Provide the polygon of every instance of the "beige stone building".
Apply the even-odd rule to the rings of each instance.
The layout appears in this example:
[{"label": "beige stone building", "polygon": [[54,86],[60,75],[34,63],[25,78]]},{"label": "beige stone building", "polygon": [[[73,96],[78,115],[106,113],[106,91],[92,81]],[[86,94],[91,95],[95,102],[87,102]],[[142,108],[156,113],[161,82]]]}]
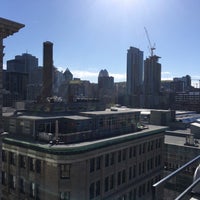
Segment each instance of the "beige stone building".
[{"label": "beige stone building", "polygon": [[[163,163],[163,158],[164,136],[165,128],[157,126],[149,126],[148,128],[140,130],[136,129],[131,132],[123,131],[124,124],[121,125],[121,131],[118,131],[116,135],[113,134],[113,129],[110,137],[108,131],[113,124],[105,121],[111,117],[122,120],[132,120],[138,118],[138,111],[118,111],[87,112],[80,114],[85,117],[83,124],[87,118],[95,124],[92,129],[97,132],[98,123],[108,133],[100,138],[70,143],[60,141],[52,142],[38,141],[32,134],[28,135],[27,126],[24,134],[14,133],[7,136],[3,139],[2,150],[2,200],[16,199],[61,200],[93,200],[108,199],[112,200],[151,199],[151,185],[162,177]],[[24,116],[25,123],[29,124],[28,120],[38,119],[41,123],[41,118],[37,118],[32,116]],[[22,115],[13,117],[11,121],[11,128],[13,131],[13,121],[18,119],[19,116],[22,121]],[[76,121],[78,116],[69,118]],[[64,123],[63,119],[68,117],[63,116],[61,121]],[[80,116],[78,123],[81,126]],[[114,124],[119,130],[119,125]],[[124,118],[129,115],[128,119]]]}]

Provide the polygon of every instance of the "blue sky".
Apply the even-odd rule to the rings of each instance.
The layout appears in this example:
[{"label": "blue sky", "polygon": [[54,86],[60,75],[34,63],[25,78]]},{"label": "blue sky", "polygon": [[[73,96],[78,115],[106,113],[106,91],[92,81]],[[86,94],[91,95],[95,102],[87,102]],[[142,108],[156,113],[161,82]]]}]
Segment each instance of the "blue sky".
[{"label": "blue sky", "polygon": [[116,81],[126,81],[126,57],[127,49],[131,46],[137,47],[144,52],[144,58],[149,57],[148,42],[145,34],[144,27],[148,29],[149,36],[152,44],[156,45],[155,53],[161,57],[160,62],[162,65],[162,78],[167,79],[184,76],[188,73],[194,79],[200,79],[200,11],[200,0],[95,0],[1,0],[0,12],[2,17],[25,24],[24,28],[14,35],[5,39],[4,44],[6,47],[4,51],[4,68],[7,60],[12,59],[17,55],[27,52],[39,58],[39,64],[42,65],[42,46],[44,41],[50,41],[54,43],[54,65],[59,69],[65,70],[68,67],[75,77],[79,77],[82,79],[88,79],[92,82],[97,82],[97,78],[98,74],[101,69],[107,69],[110,75],[114,76]]}]

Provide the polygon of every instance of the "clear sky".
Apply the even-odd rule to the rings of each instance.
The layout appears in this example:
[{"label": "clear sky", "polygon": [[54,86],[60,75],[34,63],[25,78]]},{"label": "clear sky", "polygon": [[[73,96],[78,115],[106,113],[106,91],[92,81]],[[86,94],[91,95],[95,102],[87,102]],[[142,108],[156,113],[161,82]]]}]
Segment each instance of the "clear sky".
[{"label": "clear sky", "polygon": [[59,69],[65,70],[68,67],[75,77],[96,82],[98,74],[101,69],[107,69],[110,76],[114,76],[115,81],[126,81],[126,57],[127,49],[131,46],[137,47],[144,52],[144,59],[150,55],[148,47],[149,45],[145,34],[144,27],[146,27],[148,31],[151,43],[156,45],[155,54],[161,57],[160,62],[162,65],[162,78],[167,79],[184,76],[188,74],[194,79],[200,79],[200,11],[200,0],[16,0],[1,0],[0,12],[2,17],[25,24],[24,28],[14,35],[5,39],[3,44],[7,47],[4,50],[4,67],[6,67],[6,61],[13,58],[17,55],[27,52],[39,58],[39,64],[42,65],[42,51],[44,41],[50,41],[54,43],[54,65]]}]

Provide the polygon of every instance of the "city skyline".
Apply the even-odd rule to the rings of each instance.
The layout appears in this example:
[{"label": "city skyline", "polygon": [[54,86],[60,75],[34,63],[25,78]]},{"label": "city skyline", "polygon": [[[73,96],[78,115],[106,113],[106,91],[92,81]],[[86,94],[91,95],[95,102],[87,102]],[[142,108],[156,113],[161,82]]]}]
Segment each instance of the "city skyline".
[{"label": "city skyline", "polygon": [[28,4],[23,0],[19,2],[15,2],[9,0],[2,2],[1,12],[3,17],[24,23],[26,26],[15,38],[9,37],[4,42],[5,47],[4,68],[7,60],[13,59],[17,55],[27,52],[39,58],[39,64],[42,65],[42,43],[48,40],[54,43],[54,64],[59,70],[69,68],[76,78],[77,77],[90,80],[92,82],[97,82],[98,73],[102,69],[107,69],[110,76],[114,76],[115,81],[126,81],[126,54],[129,47],[134,46],[144,52],[144,59],[150,55],[148,48],[149,44],[144,31],[144,26],[147,28],[150,38],[152,44],[156,43],[156,49],[155,54],[161,57],[160,62],[162,65],[162,79],[167,79],[184,76],[188,73],[194,79],[200,79],[198,68],[200,64],[198,59],[198,39],[200,30],[198,28],[198,18],[199,14],[198,9],[200,2],[196,0],[190,2],[179,0],[175,2],[171,0],[166,2],[156,0],[152,2],[133,0],[126,0],[122,2],[115,0],[106,1],[102,0],[91,1],[91,0],[82,1],[78,0],[74,1],[66,1],[60,0],[59,3],[54,1],[30,2]]}]

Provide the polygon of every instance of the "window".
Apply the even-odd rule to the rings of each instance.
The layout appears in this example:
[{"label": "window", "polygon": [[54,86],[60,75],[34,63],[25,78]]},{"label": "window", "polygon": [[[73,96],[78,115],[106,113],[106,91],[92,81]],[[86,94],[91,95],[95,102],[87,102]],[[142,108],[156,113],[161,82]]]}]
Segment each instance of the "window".
[{"label": "window", "polygon": [[138,196],[141,197],[142,195],[142,186],[139,186],[139,190],[138,194],[139,192]]},{"label": "window", "polygon": [[134,146],[133,149],[133,155],[135,158],[137,151],[136,146]]},{"label": "window", "polygon": [[35,197],[36,193],[35,192],[35,187],[36,189],[35,184],[36,183],[32,182],[30,184],[30,197]]},{"label": "window", "polygon": [[150,192],[151,184],[149,180],[147,183],[147,192]]},{"label": "window", "polygon": [[110,165],[113,165],[114,163],[114,159],[115,161],[114,157],[114,153],[111,153],[110,160]]},{"label": "window", "polygon": [[70,177],[70,171],[71,165],[69,164],[61,164],[60,167],[60,177],[64,179],[69,179]]},{"label": "window", "polygon": [[109,165],[109,154],[106,154],[105,157],[105,167],[108,167]]},{"label": "window", "polygon": [[139,163],[139,174],[140,176],[142,172],[141,163]]},{"label": "window", "polygon": [[142,194],[145,195],[146,189],[146,187],[145,182],[142,186]]},{"label": "window", "polygon": [[5,162],[7,161],[7,155],[5,150],[2,150],[2,161]]},{"label": "window", "polygon": [[130,147],[129,150],[129,158],[132,158],[132,147]]},{"label": "window", "polygon": [[158,155],[158,165],[161,165],[161,155]]},{"label": "window", "polygon": [[15,165],[16,164],[16,160],[15,155],[13,152],[9,152],[9,162],[10,164]]},{"label": "window", "polygon": [[139,148],[139,155],[141,155],[142,151],[142,145],[140,143]]},{"label": "window", "polygon": [[150,168],[153,169],[153,158],[151,158],[150,163]]},{"label": "window", "polygon": [[96,197],[100,195],[100,180],[96,182]]},{"label": "window", "polygon": [[126,179],[126,173],[125,168],[122,172],[122,183],[125,183]]},{"label": "window", "polygon": [[153,150],[154,146],[154,141],[151,141],[151,150]]},{"label": "window", "polygon": [[68,191],[64,191],[66,192],[60,192],[60,200],[70,200],[70,192]]},{"label": "window", "polygon": [[11,189],[16,189],[16,176],[15,176],[11,174],[9,176],[9,185]]},{"label": "window", "polygon": [[92,183],[90,184],[89,193],[89,199],[93,199],[94,197],[94,185],[95,187],[94,183]]},{"label": "window", "polygon": [[155,142],[156,142],[155,146],[157,150],[158,147],[158,142],[159,142],[157,138]]},{"label": "window", "polygon": [[101,157],[97,157],[96,160],[96,170],[99,170],[101,167]]},{"label": "window", "polygon": [[145,161],[143,161],[142,164],[142,173],[145,173]]},{"label": "window", "polygon": [[41,173],[41,160],[39,160],[37,159],[35,163],[36,171],[37,173]]},{"label": "window", "polygon": [[90,172],[93,172],[95,168],[95,159],[93,158],[91,159],[90,160]]},{"label": "window", "polygon": [[129,180],[133,179],[132,178],[132,167],[129,167]]},{"label": "window", "polygon": [[133,193],[134,192],[130,191],[128,197],[129,195],[129,200],[132,200],[133,198]]},{"label": "window", "polygon": [[21,155],[19,155],[19,164],[21,168],[25,168],[26,164],[25,156]]},{"label": "window", "polygon": [[144,154],[146,150],[146,145],[147,144],[143,143],[143,147],[142,152]]},{"label": "window", "polygon": [[126,149],[123,150],[123,156],[122,154],[123,160],[124,162],[126,159]]},{"label": "window", "polygon": [[29,161],[29,169],[30,171],[34,171],[34,158],[29,157],[28,159]]},{"label": "window", "polygon": [[25,193],[25,182],[23,178],[20,178],[19,181],[19,189],[21,193]]},{"label": "window", "polygon": [[149,152],[150,151],[151,143],[152,142],[148,142],[147,152],[148,151]]},{"label": "window", "polygon": [[158,148],[161,148],[161,144],[162,142],[161,138],[159,139]]},{"label": "window", "polygon": [[119,186],[121,183],[121,171],[119,171],[118,174],[118,179],[117,182]]},{"label": "window", "polygon": [[104,191],[107,192],[109,187],[109,177],[106,177],[104,181]]},{"label": "window", "polygon": [[147,171],[151,170],[150,169],[150,159],[148,159],[147,162]]},{"label": "window", "polygon": [[6,180],[7,176],[5,171],[2,171],[2,185],[6,185]]},{"label": "window", "polygon": [[121,162],[121,151],[118,151],[118,162]]},{"label": "window", "polygon": [[114,175],[113,173],[110,177],[110,189],[111,191],[114,187]]},{"label": "window", "polygon": [[136,165],[133,165],[133,178],[137,177],[136,176]]}]

